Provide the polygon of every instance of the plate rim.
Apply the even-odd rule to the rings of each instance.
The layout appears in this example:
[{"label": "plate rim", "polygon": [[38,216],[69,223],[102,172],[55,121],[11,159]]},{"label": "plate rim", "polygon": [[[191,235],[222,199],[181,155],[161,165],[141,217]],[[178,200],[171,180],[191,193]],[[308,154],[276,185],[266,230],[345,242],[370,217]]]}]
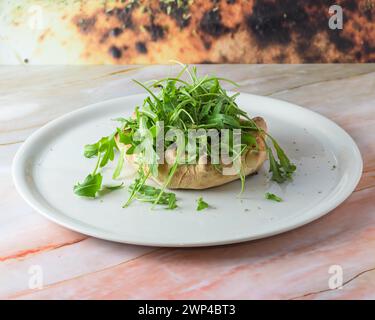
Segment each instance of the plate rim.
[{"label": "plate rim", "polygon": [[271,97],[259,95],[238,91],[226,91],[230,94],[239,92],[241,96],[247,96],[269,100],[279,104],[313,114],[332,125],[342,132],[351,143],[351,147],[354,152],[356,167],[351,179],[345,184],[344,188],[332,199],[324,201],[313,209],[318,208],[325,204],[318,214],[314,214],[307,218],[300,221],[278,229],[261,234],[238,238],[230,240],[214,241],[187,242],[181,243],[177,242],[173,243],[124,240],[106,230],[101,232],[98,228],[88,226],[80,221],[71,217],[61,216],[60,211],[53,212],[49,212],[45,205],[37,200],[28,189],[22,164],[24,160],[22,156],[30,145],[52,127],[66,121],[67,119],[78,116],[88,110],[99,108],[103,105],[117,102],[131,98],[139,98],[148,95],[143,93],[123,96],[90,104],[64,114],[50,121],[31,134],[22,144],[17,151],[12,163],[12,178],[17,191],[26,202],[37,212],[49,220],[63,227],[76,232],[100,239],[121,243],[136,245],[156,247],[204,247],[233,244],[271,237],[280,234],[299,228],[320,218],[328,213],[337,207],[347,199],[353,192],[361,179],[363,168],[363,160],[359,149],[353,138],[340,126],[328,118],[316,112],[293,103]]}]

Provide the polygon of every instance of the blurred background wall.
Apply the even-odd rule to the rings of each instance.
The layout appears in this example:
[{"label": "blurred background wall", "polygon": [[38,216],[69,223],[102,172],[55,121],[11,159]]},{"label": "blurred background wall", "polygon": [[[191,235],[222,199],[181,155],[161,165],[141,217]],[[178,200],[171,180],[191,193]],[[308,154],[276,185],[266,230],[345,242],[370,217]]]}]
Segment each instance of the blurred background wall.
[{"label": "blurred background wall", "polygon": [[[187,63],[320,63],[375,62],[375,0],[191,0],[54,0],[0,0],[0,64],[132,64],[165,63],[175,60]],[[333,4],[337,10],[328,11]],[[340,29],[340,13],[342,25]]]}]

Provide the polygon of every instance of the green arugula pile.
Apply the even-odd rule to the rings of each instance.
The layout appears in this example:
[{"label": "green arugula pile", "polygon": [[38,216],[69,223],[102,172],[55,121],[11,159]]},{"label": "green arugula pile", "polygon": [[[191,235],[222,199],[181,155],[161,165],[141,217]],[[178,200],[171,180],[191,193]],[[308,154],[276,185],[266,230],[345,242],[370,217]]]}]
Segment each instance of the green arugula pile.
[{"label": "green arugula pile", "polygon": [[[147,133],[151,133],[154,140],[152,147],[155,152],[154,165],[147,164],[149,170],[145,171],[145,154],[137,154],[138,170],[137,179],[128,187],[129,197],[123,207],[127,207],[134,200],[151,203],[155,205],[162,205],[169,209],[177,208],[175,193],[165,191],[178,166],[178,158],[171,168],[166,182],[160,189],[146,185],[147,179],[152,175],[157,178],[158,172],[158,165],[156,157],[156,139],[159,129],[157,123],[163,120],[165,129],[181,129],[187,138],[188,129],[218,129],[241,130],[241,144],[239,157],[249,149],[257,149],[256,134],[261,131],[247,113],[239,108],[235,101],[239,93],[230,96],[220,85],[220,81],[224,81],[236,86],[239,86],[228,79],[208,76],[198,77],[196,67],[183,66],[182,71],[176,76],[148,82],[144,84],[134,81],[147,91],[149,95],[144,101],[142,107],[135,107],[135,117],[114,119],[121,125],[112,134],[84,147],[84,157],[89,158],[97,157],[95,169],[86,177],[82,183],[77,183],[74,187],[74,193],[79,196],[95,198],[105,189],[108,191],[120,189],[123,185],[110,187],[102,185],[103,178],[100,170],[115,158],[115,153],[119,152],[118,162],[112,177],[117,180],[123,168],[125,155],[125,150],[119,151],[115,139],[117,135],[120,142],[131,146],[126,150],[127,155],[134,154],[137,146],[143,141]],[[281,184],[291,178],[296,168],[290,161],[275,139],[265,132],[262,132],[268,136],[272,146],[265,140],[270,165],[271,179]],[[197,204],[197,211],[207,208],[208,204],[199,198]],[[245,178],[240,169],[238,174],[241,179],[242,190],[243,192]],[[167,149],[174,141],[166,142],[164,148]],[[180,77],[185,73],[190,80],[184,80]],[[229,145],[230,152],[234,153],[234,145]],[[206,153],[210,158],[210,143]],[[221,170],[220,165],[215,165],[215,169]],[[154,93],[154,89],[159,89],[158,93]]]}]

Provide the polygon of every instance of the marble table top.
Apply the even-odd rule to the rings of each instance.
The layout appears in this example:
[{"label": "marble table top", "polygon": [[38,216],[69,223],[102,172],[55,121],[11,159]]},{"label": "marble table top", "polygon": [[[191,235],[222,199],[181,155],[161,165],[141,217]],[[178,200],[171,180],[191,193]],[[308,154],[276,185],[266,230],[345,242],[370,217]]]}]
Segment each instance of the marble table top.
[{"label": "marble table top", "polygon": [[[142,91],[130,80],[135,78],[141,81],[158,78],[174,71],[169,66],[109,66],[61,67],[0,66],[0,299],[160,299],[375,299],[375,64],[358,65],[203,65],[199,70],[231,78],[241,85],[240,91],[269,96],[298,104],[322,114],[339,124],[354,138],[360,148],[364,161],[363,177],[355,191],[344,203],[324,217],[299,229],[269,238],[240,244],[217,247],[185,249],[155,248],[118,244],[92,238],[63,228],[45,219],[28,206],[16,192],[11,175],[12,160],[18,148],[31,133],[51,120],[88,104]],[[342,284],[336,277],[342,277]]]}]

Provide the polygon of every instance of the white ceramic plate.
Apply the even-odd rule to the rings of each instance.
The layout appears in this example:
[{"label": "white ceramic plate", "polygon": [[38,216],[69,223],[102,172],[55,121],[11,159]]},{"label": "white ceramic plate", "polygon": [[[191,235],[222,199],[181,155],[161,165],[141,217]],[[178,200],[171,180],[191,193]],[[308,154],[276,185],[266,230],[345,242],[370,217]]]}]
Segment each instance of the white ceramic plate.
[{"label": "white ceramic plate", "polygon": [[[237,100],[240,106],[252,116],[261,116],[266,119],[270,132],[280,143],[298,168],[293,181],[280,185],[269,181],[266,162],[258,175],[246,179],[246,191],[239,199],[240,183],[236,181],[223,186],[203,191],[176,191],[179,209],[171,211],[161,209],[151,210],[149,204],[134,202],[124,210],[122,205],[127,197],[126,189],[115,191],[95,200],[76,197],[72,191],[73,185],[84,178],[94,167],[95,159],[87,159],[82,156],[83,146],[113,132],[117,124],[110,120],[120,116],[130,116],[135,106],[141,104],[145,95],[131,96],[92,105],[66,115],[50,123],[33,134],[22,146],[14,159],[13,170],[14,181],[20,194],[33,208],[56,223],[76,231],[99,238],[126,243],[157,246],[204,246],[234,243],[266,237],[290,230],[317,219],[339,205],[352,193],[360,178],[362,170],[362,159],[356,144],[346,132],[327,118],[303,108],[281,101],[255,95],[241,94]],[[200,212],[196,212],[196,199],[200,196],[213,207]],[[285,199],[280,203],[266,200],[264,196],[267,191],[276,194]],[[104,171],[105,182],[114,184],[110,179],[115,163]],[[123,178],[127,185],[133,178],[131,172],[124,172]]]}]

